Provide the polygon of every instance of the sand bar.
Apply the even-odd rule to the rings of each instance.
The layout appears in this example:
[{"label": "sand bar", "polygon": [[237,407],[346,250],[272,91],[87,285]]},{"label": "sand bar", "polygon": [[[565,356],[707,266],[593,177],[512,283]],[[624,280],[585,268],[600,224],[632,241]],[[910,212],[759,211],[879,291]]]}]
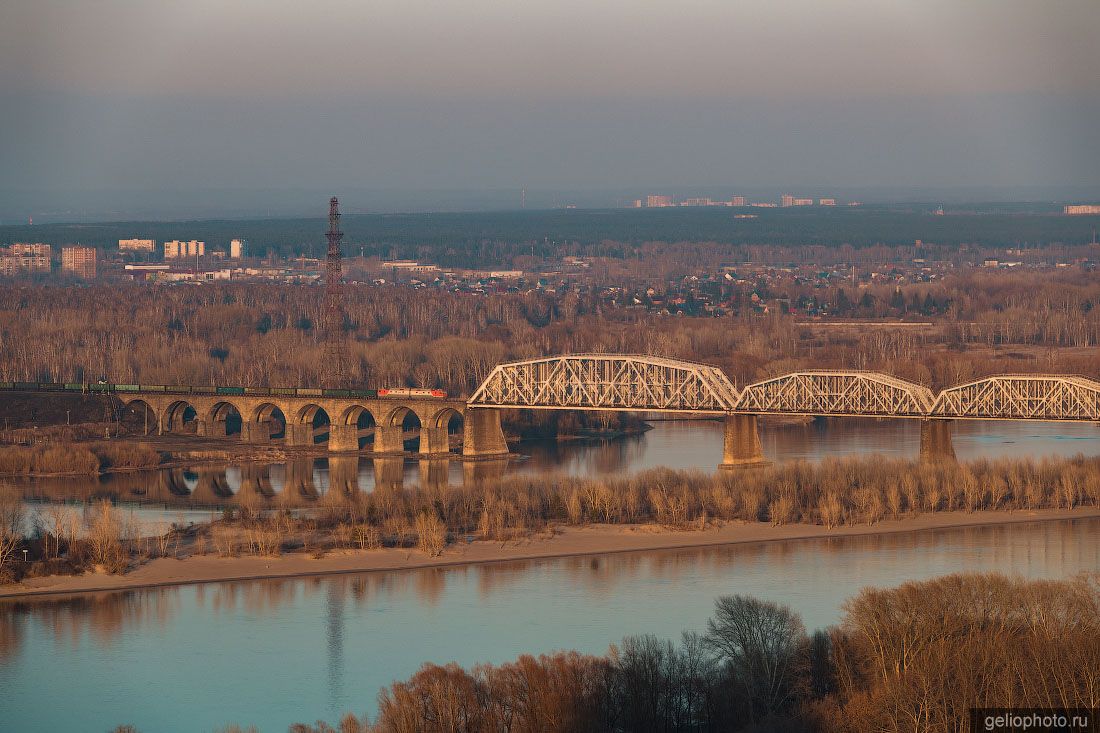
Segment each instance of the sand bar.
[{"label": "sand bar", "polygon": [[0,586],[0,599],[12,599],[69,595],[186,584],[372,572],[626,552],[689,548],[746,543],[894,534],[938,529],[1089,518],[1100,518],[1100,508],[962,512],[940,512],[867,525],[846,526],[830,529],[819,525],[797,524],[776,526],[766,523],[735,522],[704,530],[670,530],[652,525],[595,525],[560,528],[553,537],[541,536],[508,543],[482,541],[451,545],[439,557],[430,557],[416,549],[343,550],[330,552],[317,560],[305,553],[287,553],[278,557],[250,556],[233,557],[193,556],[182,560],[161,558],[151,561],[123,575],[93,574],[36,578],[20,583]]}]

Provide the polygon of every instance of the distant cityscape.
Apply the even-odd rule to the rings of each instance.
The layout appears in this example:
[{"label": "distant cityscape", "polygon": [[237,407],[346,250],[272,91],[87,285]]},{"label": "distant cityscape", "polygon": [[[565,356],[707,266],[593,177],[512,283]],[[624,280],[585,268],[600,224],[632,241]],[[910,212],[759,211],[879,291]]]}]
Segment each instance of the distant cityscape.
[{"label": "distant cityscape", "polygon": [[[836,198],[830,197],[817,198],[807,197],[799,197],[789,194],[783,194],[777,202],[748,202],[745,196],[733,196],[728,199],[717,199],[706,197],[690,197],[678,200],[672,196],[663,194],[650,194],[644,199],[635,199],[628,204],[626,208],[661,208],[682,206],[683,207],[704,207],[708,206],[731,207],[780,208],[807,206],[831,207],[838,205]],[[854,207],[863,205],[858,201],[849,201],[845,205]]]}]

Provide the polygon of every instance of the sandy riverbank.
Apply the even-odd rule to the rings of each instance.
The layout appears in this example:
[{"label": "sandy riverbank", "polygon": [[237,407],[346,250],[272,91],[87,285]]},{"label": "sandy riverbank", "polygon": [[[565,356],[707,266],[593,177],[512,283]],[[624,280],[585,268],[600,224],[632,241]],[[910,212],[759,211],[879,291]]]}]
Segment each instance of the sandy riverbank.
[{"label": "sandy riverbank", "polygon": [[185,584],[407,569],[587,555],[833,537],[880,535],[965,527],[1100,517],[1100,508],[1079,508],[1071,510],[944,512],[872,524],[828,529],[822,526],[801,524],[776,526],[765,523],[733,523],[700,531],[664,529],[653,525],[597,525],[561,528],[554,536],[542,536],[506,543],[481,541],[448,547],[440,557],[429,557],[418,550],[396,549],[334,551],[317,560],[304,553],[288,553],[278,557],[249,556],[228,558],[205,555],[181,559],[156,559],[124,575],[91,574],[37,578],[18,584],[0,586],[0,599],[54,596]]}]

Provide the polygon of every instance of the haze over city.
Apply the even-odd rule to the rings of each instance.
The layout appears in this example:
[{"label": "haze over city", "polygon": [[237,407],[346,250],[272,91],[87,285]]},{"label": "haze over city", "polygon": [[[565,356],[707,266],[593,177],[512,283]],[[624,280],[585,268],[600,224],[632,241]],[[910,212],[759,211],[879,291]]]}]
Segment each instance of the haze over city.
[{"label": "haze over city", "polygon": [[0,218],[154,215],[303,214],[320,191],[345,190],[350,211],[511,208],[526,186],[530,206],[611,206],[654,190],[672,194],[780,193],[788,189],[869,199],[978,200],[1087,198],[1100,189],[1100,58],[1095,45],[1100,5],[1089,0],[1048,3],[1031,0],[934,0],[644,3],[620,2],[499,3],[357,2],[193,2],[178,4],[55,0],[3,4],[0,21]]}]

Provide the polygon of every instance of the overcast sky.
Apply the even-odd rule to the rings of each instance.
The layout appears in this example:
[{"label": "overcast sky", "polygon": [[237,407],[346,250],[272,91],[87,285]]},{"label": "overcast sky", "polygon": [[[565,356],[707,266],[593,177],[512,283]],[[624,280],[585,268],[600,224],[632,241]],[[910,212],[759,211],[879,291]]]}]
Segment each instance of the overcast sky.
[{"label": "overcast sky", "polygon": [[408,0],[386,1],[284,0],[5,0],[0,6],[0,189],[15,197],[29,191],[189,190],[218,188],[537,189],[723,187],[864,187],[1041,186],[1100,187],[1100,3],[1096,0],[617,0]]}]

